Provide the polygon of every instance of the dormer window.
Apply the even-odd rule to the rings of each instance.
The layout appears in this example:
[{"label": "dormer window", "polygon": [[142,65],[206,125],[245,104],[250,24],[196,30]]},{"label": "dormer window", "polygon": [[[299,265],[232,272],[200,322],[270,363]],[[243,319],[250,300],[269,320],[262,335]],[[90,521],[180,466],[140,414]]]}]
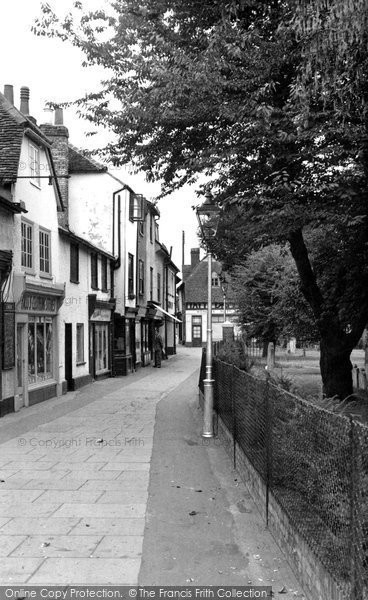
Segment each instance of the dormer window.
[{"label": "dormer window", "polygon": [[29,143],[29,162],[31,177],[31,183],[39,187],[41,183],[40,178],[40,151],[38,147],[31,143]]},{"label": "dormer window", "polygon": [[216,272],[212,272],[212,287],[218,287],[220,286],[220,282],[218,274]]}]

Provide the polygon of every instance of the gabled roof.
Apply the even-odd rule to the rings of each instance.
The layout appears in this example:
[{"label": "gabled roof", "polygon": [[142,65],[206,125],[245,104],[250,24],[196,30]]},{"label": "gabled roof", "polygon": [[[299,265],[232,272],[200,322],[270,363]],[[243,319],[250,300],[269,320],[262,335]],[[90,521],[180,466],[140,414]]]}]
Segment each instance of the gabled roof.
[{"label": "gabled roof", "polygon": [[[185,302],[207,302],[208,298],[208,267],[207,256],[193,267],[185,264],[186,278],[183,277],[185,286]],[[212,287],[212,302],[223,302],[223,292],[220,285],[219,287]],[[222,269],[221,263],[215,260],[212,260],[212,272],[221,273]],[[234,295],[230,284],[226,294],[227,299],[231,301]],[[191,274],[187,274],[189,269]]]},{"label": "gabled roof", "polygon": [[98,162],[91,157],[84,154],[82,150],[80,150],[71,144],[69,142],[69,173],[89,173],[93,172],[96,173],[107,172],[108,167]]},{"label": "gabled roof", "polygon": [[25,133],[36,138],[38,142],[48,147],[50,146],[50,141],[30,118],[24,115],[14,106],[10,103],[2,93],[0,93],[0,181],[6,184],[17,180],[22,141]]}]

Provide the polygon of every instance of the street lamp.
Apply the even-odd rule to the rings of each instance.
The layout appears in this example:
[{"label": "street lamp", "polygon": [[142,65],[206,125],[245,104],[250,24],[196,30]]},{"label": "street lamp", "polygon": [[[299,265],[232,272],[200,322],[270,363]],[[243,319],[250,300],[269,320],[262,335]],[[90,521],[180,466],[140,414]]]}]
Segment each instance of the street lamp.
[{"label": "street lamp", "polygon": [[223,304],[224,320],[224,324],[226,321],[226,298],[228,287],[228,282],[225,277],[221,275],[220,278],[221,287],[223,294]]},{"label": "street lamp", "polygon": [[206,356],[206,377],[203,382],[204,386],[204,416],[202,437],[211,439],[214,435],[213,424],[213,417],[214,381],[212,377],[212,359],[213,355],[212,340],[212,256],[210,242],[215,237],[220,213],[218,206],[214,202],[211,192],[207,192],[205,197],[206,199],[202,205],[196,209],[196,212],[202,234],[202,238],[205,243],[207,251],[208,269],[208,292],[207,315],[207,333]]}]

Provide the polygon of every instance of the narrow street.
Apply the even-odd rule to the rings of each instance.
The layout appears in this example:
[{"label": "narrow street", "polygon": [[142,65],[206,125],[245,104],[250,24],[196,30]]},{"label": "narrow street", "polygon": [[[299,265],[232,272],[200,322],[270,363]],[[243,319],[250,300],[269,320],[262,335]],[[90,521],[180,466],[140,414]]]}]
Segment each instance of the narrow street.
[{"label": "narrow street", "polygon": [[3,418],[0,422],[0,584],[57,585],[80,584],[155,585],[273,585],[274,596],[287,600],[304,597],[284,557],[268,532],[247,490],[234,470],[224,448],[214,440],[203,441],[201,437],[201,413],[198,407],[197,388],[201,349],[179,347],[177,355],[163,362],[161,370],[147,368],[129,377],[100,381],[61,398],[42,403]]}]

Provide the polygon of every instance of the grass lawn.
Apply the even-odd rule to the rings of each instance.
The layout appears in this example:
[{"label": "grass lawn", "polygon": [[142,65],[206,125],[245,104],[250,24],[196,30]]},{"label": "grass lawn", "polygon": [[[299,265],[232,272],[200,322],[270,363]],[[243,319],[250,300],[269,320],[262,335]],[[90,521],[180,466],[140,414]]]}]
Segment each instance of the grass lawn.
[{"label": "grass lawn", "polygon": [[[306,355],[303,357],[303,351],[298,349],[295,354],[288,354],[280,348],[276,348],[276,356],[275,367],[272,371],[272,375],[277,378],[286,378],[291,381],[292,387],[291,391],[304,398],[316,401],[322,398],[322,383],[319,365],[319,359],[320,355],[318,350],[306,349]],[[360,390],[358,394],[358,400],[351,406],[351,412],[355,414],[364,422],[368,422],[368,395]],[[351,362],[360,368],[364,368],[364,350],[353,350],[351,357]],[[259,370],[260,359],[256,359],[256,370]],[[265,359],[262,359],[262,364],[266,364]]]}]

